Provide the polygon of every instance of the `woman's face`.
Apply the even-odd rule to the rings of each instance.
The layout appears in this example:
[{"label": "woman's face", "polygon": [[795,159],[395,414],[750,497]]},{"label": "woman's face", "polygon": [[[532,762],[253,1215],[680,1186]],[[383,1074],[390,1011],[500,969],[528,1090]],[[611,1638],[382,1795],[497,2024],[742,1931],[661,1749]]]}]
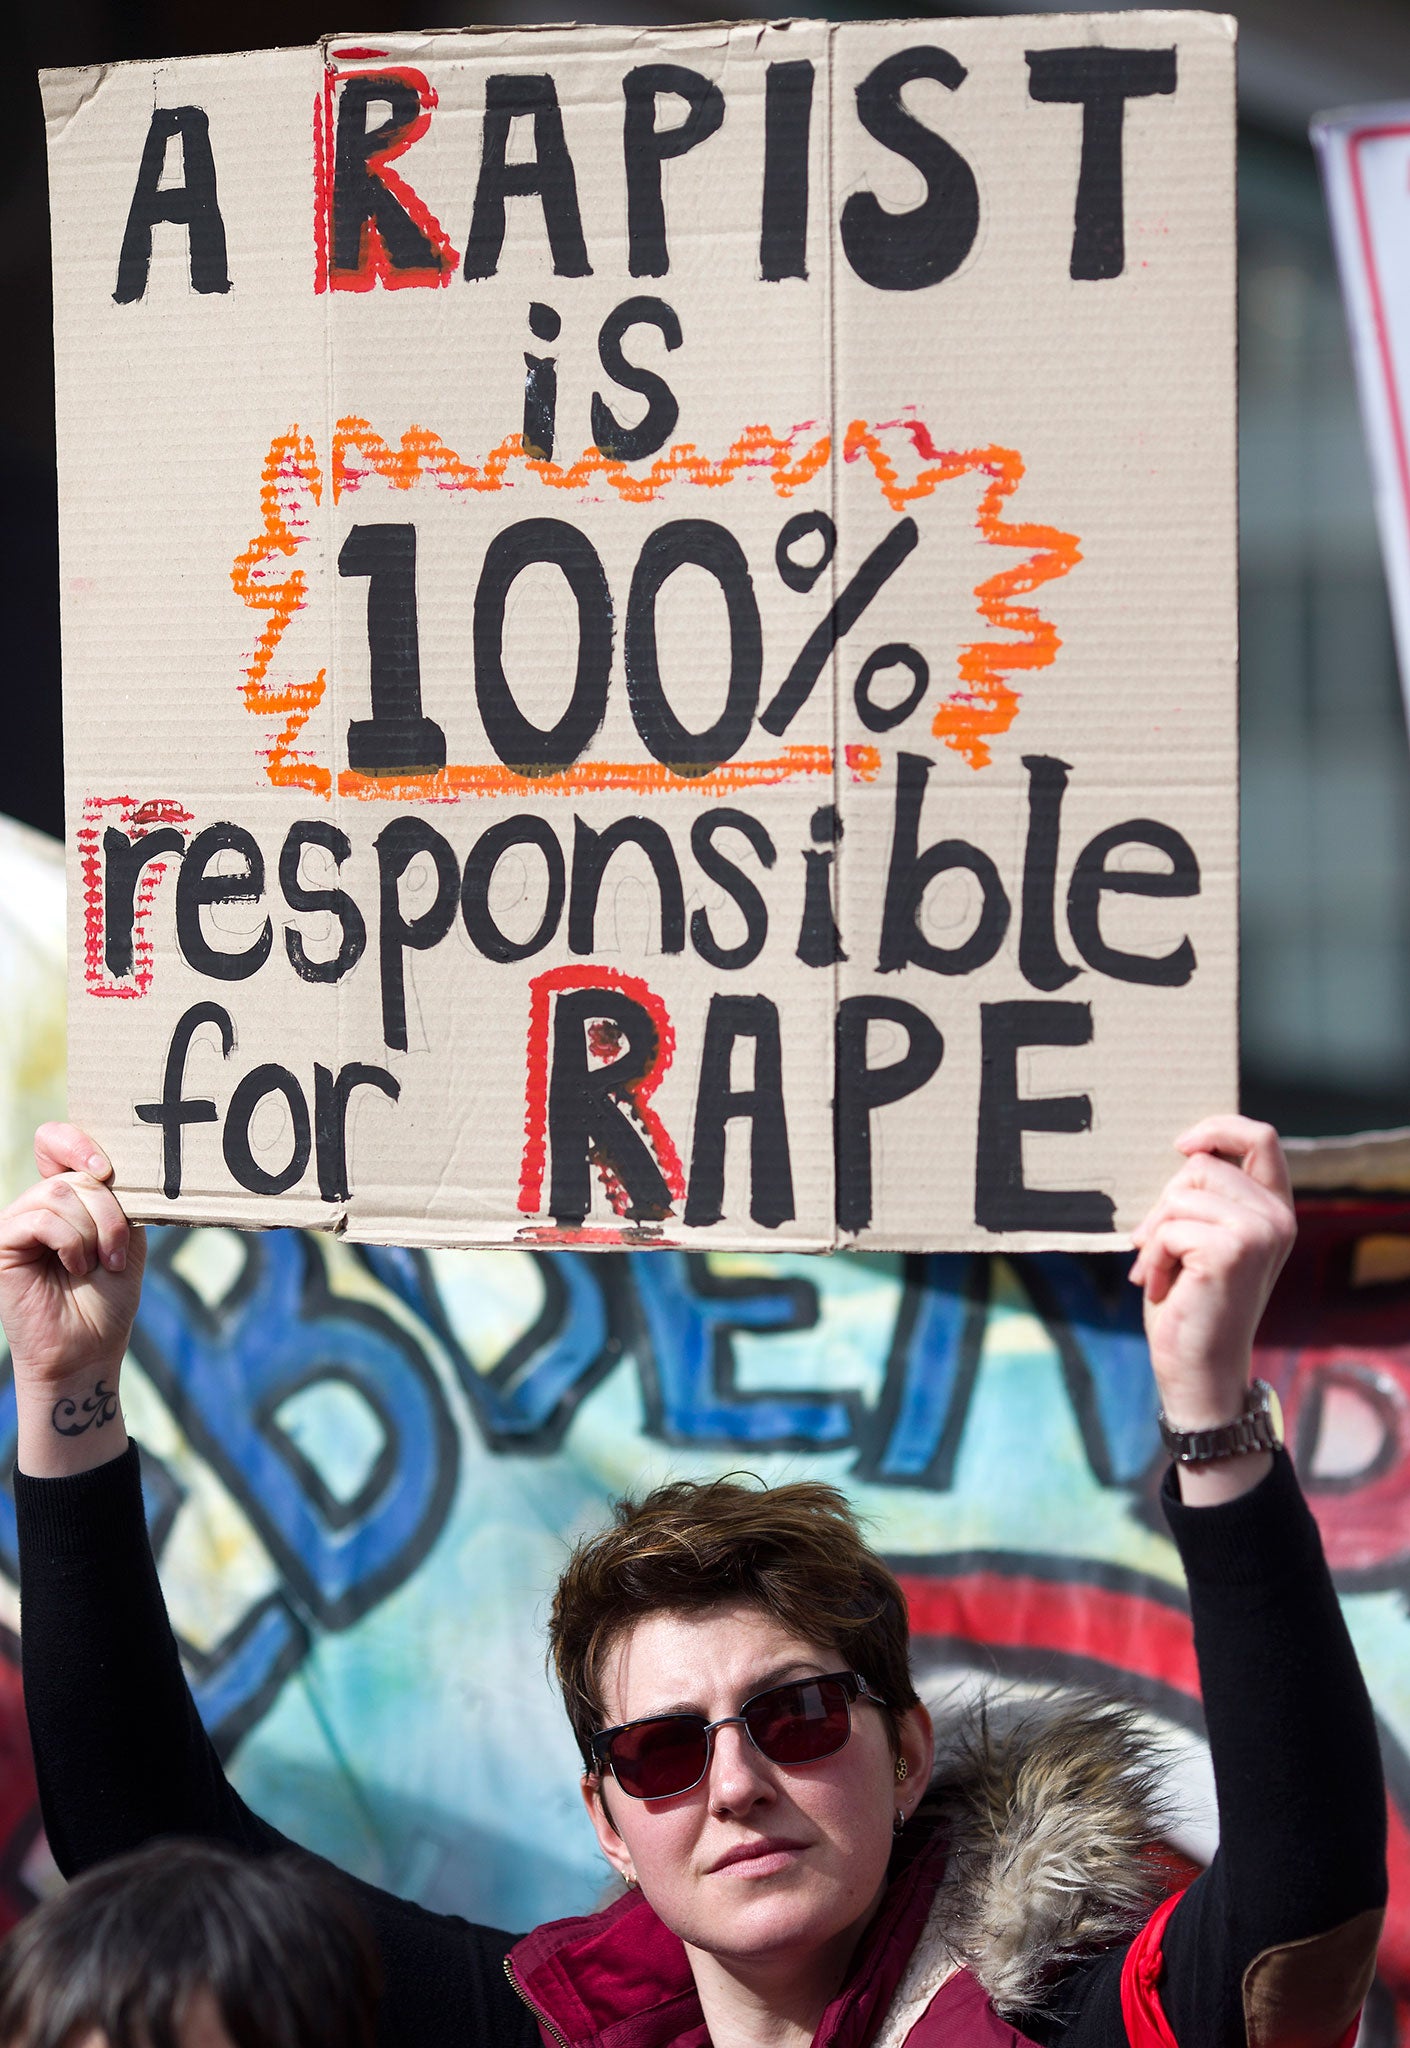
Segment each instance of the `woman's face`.
[{"label": "woman's face", "polygon": [[[931,1742],[930,1718],[918,1709],[907,1715],[901,1732],[908,1773],[898,1782],[886,1715],[877,1706],[858,1701],[851,1708],[851,1737],[841,1751],[816,1763],[782,1768],[762,1756],[739,1725],[717,1729],[707,1776],[691,1790],[663,1800],[635,1800],[605,1775],[602,1786],[610,1821],[589,1779],[583,1790],[604,1852],[623,1876],[634,1876],[657,1915],[689,1946],[737,1965],[804,1958],[813,1950],[851,1950],[883,1891],[897,1810],[911,1812],[928,1780]],[[783,1682],[847,1668],[837,1649],[795,1635],[758,1607],[736,1603],[697,1613],[661,1612],[641,1621],[612,1648],[603,1677],[608,1726],[670,1712],[696,1711],[711,1721],[734,1715],[752,1695]]]}]

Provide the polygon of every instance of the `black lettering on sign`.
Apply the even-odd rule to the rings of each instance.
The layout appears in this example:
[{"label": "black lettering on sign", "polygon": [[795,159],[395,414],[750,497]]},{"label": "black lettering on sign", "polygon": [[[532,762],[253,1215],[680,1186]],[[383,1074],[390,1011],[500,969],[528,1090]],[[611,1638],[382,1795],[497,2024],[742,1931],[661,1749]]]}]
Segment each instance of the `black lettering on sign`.
[{"label": "black lettering on sign", "polygon": [[371,718],[348,722],[347,741],[349,765],[355,772],[372,776],[431,773],[445,767],[446,745],[443,729],[422,713],[416,585],[416,527],[410,523],[356,524],[347,535],[337,559],[340,576],[368,578],[367,621]]},{"label": "black lettering on sign", "polygon": [[[1157,957],[1133,954],[1109,946],[1102,938],[1100,928],[1101,897],[1108,892],[1155,898],[1191,897],[1200,893],[1200,868],[1193,849],[1180,833],[1157,820],[1133,819],[1107,829],[1093,838],[1076,861],[1069,889],[1068,916],[1073,940],[1089,966],[1118,980],[1151,986],[1178,987],[1188,982],[1196,966],[1195,951],[1187,934],[1171,952]],[[1165,870],[1107,868],[1107,856],[1123,845],[1147,847],[1163,855],[1171,865]]]},{"label": "black lettering on sign", "polygon": [[1071,765],[1053,757],[1023,756],[1023,764],[1029,775],[1029,821],[1023,874],[1019,958],[1020,971],[1030,985],[1046,993],[1054,992],[1081,973],[1061,956],[1056,937],[1054,903],[1062,802]]},{"label": "black lettering on sign", "polygon": [[654,325],[660,332],[668,352],[680,348],[683,336],[675,310],[659,298],[647,295],[628,299],[607,316],[599,333],[599,354],[603,367],[616,383],[647,398],[647,411],[635,426],[624,426],[596,391],[591,398],[591,422],[595,446],[608,458],[625,462],[642,459],[664,445],[676,427],[680,405],[666,381],[655,372],[629,362],[621,348],[622,337],[635,325]]},{"label": "black lettering on sign", "polygon": [[[854,702],[859,720],[868,731],[885,732],[903,724],[921,703],[929,686],[929,666],[924,656],[906,643],[885,643],[874,650],[862,664],[854,683]],[[877,677],[897,667],[908,670],[911,677],[910,687],[902,698],[889,704],[872,696],[872,686]]]},{"label": "black lettering on sign", "polygon": [[[273,937],[271,920],[266,917],[257,935],[243,951],[227,952],[211,947],[204,936],[200,912],[209,905],[260,902],[266,881],[262,851],[251,833],[236,824],[225,822],[207,827],[192,840],[178,875],[176,898],[176,936],[183,958],[196,972],[225,981],[243,980],[256,973],[270,955]],[[223,853],[234,853],[243,865],[238,872],[209,872],[211,863]]]},{"label": "black lettering on sign", "polygon": [[[358,72],[339,81],[331,208],[329,283],[336,289],[371,290],[380,274],[389,285],[445,284],[453,270],[456,258],[442,229],[415,192],[388,166],[426,132],[435,100],[422,73],[402,70],[385,73]],[[386,117],[369,127],[369,113],[380,106]]]},{"label": "black lettering on sign", "polygon": [[926,196],[917,207],[901,214],[891,213],[869,192],[853,192],[844,205],[839,223],[843,249],[854,271],[865,282],[883,290],[916,290],[944,280],[957,270],[973,246],[979,226],[979,193],[968,162],[949,144],[909,113],[901,100],[905,85],[928,78],[954,91],[967,76],[965,68],[946,50],[922,45],[885,58],[856,89],[858,116],[864,128],[882,145],[911,163],[926,181]]},{"label": "black lettering on sign", "polygon": [[[636,67],[624,77],[624,161],[627,187],[628,267],[632,276],[659,276],[668,273],[669,263],[662,184],[662,163],[681,156],[719,130],[724,117],[724,98],[718,86],[697,72],[671,63],[657,63]],[[686,102],[686,117],[673,127],[656,126],[657,98],[664,93]]]},{"label": "black lettering on sign", "polygon": [[[283,1194],[303,1177],[311,1155],[311,1126],[307,1102],[296,1076],[281,1064],[269,1063],[255,1068],[239,1082],[231,1097],[222,1136],[222,1150],[226,1166],[238,1184],[254,1194],[268,1196]],[[284,1167],[270,1171],[255,1159],[250,1140],[250,1126],[260,1105],[271,1095],[282,1095],[289,1118],[291,1149]]]},{"label": "black lettering on sign", "polygon": [[659,821],[627,816],[598,831],[576,818],[568,935],[571,952],[588,955],[595,949],[595,918],[604,872],[613,855],[625,844],[636,844],[650,861],[658,886],[662,953],[674,953],[684,951],[684,898],[679,868],[669,835]]},{"label": "black lettering on sign", "polygon": [[[684,1218],[687,1225],[709,1225],[722,1220],[727,1124],[738,1117],[750,1122],[750,1218],[765,1228],[776,1228],[795,1214],[782,1076],[780,1025],[777,1008],[766,996],[713,995],[707,1015],[697,1095],[690,1176]],[[731,1075],[735,1044],[741,1038],[753,1039],[753,1073],[750,1087],[736,1090]]]},{"label": "black lettering on sign", "polygon": [[169,1043],[160,1100],[134,1106],[137,1118],[163,1128],[163,1191],[166,1198],[176,1200],[182,1189],[182,1132],[186,1124],[216,1122],[219,1115],[214,1100],[207,1098],[183,1098],[182,1090],[188,1053],[195,1033],[205,1025],[212,1025],[218,1033],[222,1058],[228,1058],[236,1043],[235,1032],[229,1013],[220,1005],[207,1001],[190,1007],[177,1022]]},{"label": "black lettering on sign", "polygon": [[[770,734],[781,735],[808,699],[836,645],[851,630],[878,592],[917,546],[919,535],[915,520],[905,516],[873,548],[854,575],[843,586],[822,621],[813,630],[759,722]],[[833,556],[836,530],[824,515],[799,514],[787,523],[776,546],[776,562],[785,581],[793,589],[805,589]],[[811,529],[823,543],[823,562],[816,570],[791,555],[791,547]]]},{"label": "black lettering on sign", "polygon": [[842,839],[844,826],[835,805],[825,805],[814,811],[809,830],[816,847],[803,849],[805,868],[804,906],[796,955],[806,966],[825,967],[847,960],[832,910],[831,881],[835,847]]},{"label": "black lettering on sign", "polygon": [[745,919],[745,936],[735,947],[722,947],[715,937],[705,907],[697,907],[691,914],[690,937],[697,954],[711,966],[727,971],[748,966],[761,953],[767,937],[768,915],[764,898],[750,878],[715,845],[715,834],[727,830],[737,831],[749,842],[765,870],[773,868],[778,855],[768,832],[753,814],[731,807],[722,807],[697,815],[691,826],[691,849],[701,871],[729,895]]},{"label": "black lettering on sign", "polygon": [[361,1063],[348,1063],[336,1075],[320,1064],[315,1065],[314,1137],[319,1194],[326,1201],[348,1200],[350,1193],[346,1156],[346,1124],[349,1099],[356,1088],[372,1086],[392,1101],[399,1100],[400,1082],[383,1068]]},{"label": "black lettering on sign", "polygon": [[[571,765],[591,743],[605,718],[612,657],[612,602],[606,576],[596,551],[579,529],[558,519],[536,518],[516,522],[495,535],[486,550],[474,603],[473,637],[476,696],[485,733],[496,755],[519,775],[538,776],[557,772]],[[503,640],[507,600],[514,581],[524,569],[539,562],[559,567],[576,602],[578,614],[578,651],[573,694],[555,726],[543,730],[524,717],[510,689],[503,662]]]},{"label": "black lettering on sign", "polygon": [[[927,781],[933,764],[927,758],[902,752],[897,758],[897,797],[878,958],[880,972],[894,972],[914,963],[938,973],[962,976],[987,964],[998,953],[1008,929],[1011,907],[995,864],[988,854],[961,839],[937,841],[922,853],[918,851],[918,832]],[[968,937],[952,947],[940,947],[922,934],[919,920],[926,888],[938,875],[953,869],[967,870],[974,875],[983,897],[980,915]]]},{"label": "black lettering on sign", "polygon": [[[748,561],[738,540],[724,527],[712,521],[681,518],[657,528],[645,541],[632,577],[625,632],[625,664],[628,698],[639,735],[651,754],[678,774],[704,775],[735,754],[747,738],[757,707],[762,671],[762,631]],[[670,576],[687,563],[700,567],[715,579],[724,598],[728,623],[730,662],[725,704],[716,722],[702,732],[693,732],[681,722],[666,697],[659,665],[656,614],[660,591]]]},{"label": "black lettering on sign", "polygon": [[[836,525],[827,514],[819,510],[794,514],[783,524],[775,544],[775,566],[781,579],[789,589],[805,594],[811,590],[835,555],[837,543]],[[810,560],[807,555],[800,557],[793,552],[800,543],[812,540],[817,544],[816,553]]]},{"label": "black lettering on sign", "polygon": [[143,868],[152,860],[167,854],[183,855],[185,846],[184,833],[172,826],[161,826],[132,840],[116,828],[108,827],[103,834],[104,866],[104,957],[107,970],[116,977],[129,975],[133,969],[136,888]]},{"label": "black lettering on sign", "polygon": [[356,901],[340,887],[309,887],[300,880],[301,859],[305,846],[322,847],[339,867],[352,855],[349,836],[325,818],[297,822],[291,826],[281,851],[279,872],[281,891],[292,910],[330,913],[341,925],[341,937],[336,954],[327,960],[309,957],[300,931],[290,924],[284,928],[285,951],[298,976],[311,983],[336,983],[357,964],[366,949],[366,923]]},{"label": "black lettering on sign", "polygon": [[[557,384],[556,359],[541,357],[525,352],[526,373],[522,436],[525,454],[545,460],[552,459],[556,425]],[[529,308],[529,325],[536,338],[543,341],[556,341],[561,330],[561,318],[553,307],[535,301]]]},{"label": "black lettering on sign", "polygon": [[1178,64],[1174,48],[1154,50],[1080,47],[1027,52],[1030,97],[1038,102],[1080,104],[1083,109],[1082,145],[1069,273],[1074,280],[1096,280],[1121,276],[1124,266],[1123,126],[1126,99],[1175,92]]},{"label": "black lettering on sign", "polygon": [[[383,1035],[387,1047],[404,1052],[408,1047],[406,1016],[404,956],[405,950],[429,950],[451,929],[460,897],[460,865],[450,844],[420,817],[406,816],[393,820],[374,841],[379,861],[380,899],[379,942]],[[436,875],[435,895],[429,905],[410,920],[403,915],[399,883],[415,859],[423,852],[431,857]]]},{"label": "black lettering on sign", "polygon": [[1022,1146],[1025,1131],[1076,1134],[1091,1129],[1092,1113],[1088,1095],[1030,1098],[1019,1093],[1018,1061],[1021,1050],[1035,1046],[1082,1047],[1093,1041],[1091,1005],[1073,1002],[1014,1001],[981,1005],[981,1072],[975,1188],[975,1222],[993,1232],[1032,1230],[1103,1232],[1113,1229],[1115,1203],[1101,1191],[1037,1189],[1025,1185]]},{"label": "black lettering on sign", "polygon": [[[591,275],[584,239],[573,164],[566,142],[561,110],[551,75],[492,75],[487,79],[483,150],[464,265],[466,280],[495,276],[506,230],[506,198],[535,195],[540,199],[555,273],[563,277]],[[534,158],[510,165],[507,152],[512,123],[521,117],[533,120]]]},{"label": "black lettering on sign", "polygon": [[809,143],[815,67],[807,59],[769,63],[766,73],[765,112],[765,149],[760,246],[760,272],[765,281],[806,277],[809,191]]},{"label": "black lettering on sign", "polygon": [[[560,921],[566,893],[565,865],[559,841],[547,819],[528,813],[503,820],[480,836],[466,861],[461,896],[462,915],[470,940],[484,957],[503,964],[533,956],[552,940]],[[508,850],[518,846],[534,846],[542,853],[546,872],[545,904],[538,927],[527,940],[512,940],[503,933],[490,912],[488,897],[498,862]]]},{"label": "black lettering on sign", "polygon": [[[206,112],[197,106],[186,106],[152,112],[119,256],[114,301],[122,305],[142,299],[148,284],[154,226],[162,221],[186,226],[190,283],[198,294],[222,294],[231,290],[224,224],[217,198],[216,173]],[[181,184],[161,185],[168,144],[176,136],[181,140]]]},{"label": "black lettering on sign", "polygon": [[[873,1209],[871,1118],[875,1111],[913,1094],[931,1079],[941,1064],[945,1044],[938,1028],[919,1008],[902,1000],[880,996],[854,996],[840,1001],[835,1016],[834,1185],[835,1218],[840,1229],[855,1233],[869,1227]],[[872,1023],[890,1024],[905,1034],[904,1048],[898,1057],[876,1067],[868,1063],[868,1035]]]},{"label": "black lettering on sign", "polygon": [[[558,992],[555,1003],[547,1114],[551,1153],[550,1210],[560,1225],[582,1224],[590,1207],[594,1166],[620,1187],[630,1220],[659,1221],[671,1214],[671,1194],[657,1161],[634,1119],[633,1089],[653,1072],[662,1051],[657,1027],[646,1007],[610,987]],[[603,1060],[603,1051],[615,1051],[617,1057]]]}]

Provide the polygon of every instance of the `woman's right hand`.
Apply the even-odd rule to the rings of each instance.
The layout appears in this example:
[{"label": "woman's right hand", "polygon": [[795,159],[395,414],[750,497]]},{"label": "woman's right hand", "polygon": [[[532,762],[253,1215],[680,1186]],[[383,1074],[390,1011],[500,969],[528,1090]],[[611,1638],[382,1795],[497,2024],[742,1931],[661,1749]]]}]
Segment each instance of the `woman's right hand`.
[{"label": "woman's right hand", "polygon": [[10,1344],[19,1417],[21,1469],[37,1477],[73,1471],[105,1461],[125,1447],[126,1437],[117,1408],[118,1375],[139,1301],[146,1233],[130,1225],[109,1184],[112,1167],[95,1143],[73,1125],[50,1123],[36,1133],[35,1150],[41,1178],[0,1216],[0,1317]]}]

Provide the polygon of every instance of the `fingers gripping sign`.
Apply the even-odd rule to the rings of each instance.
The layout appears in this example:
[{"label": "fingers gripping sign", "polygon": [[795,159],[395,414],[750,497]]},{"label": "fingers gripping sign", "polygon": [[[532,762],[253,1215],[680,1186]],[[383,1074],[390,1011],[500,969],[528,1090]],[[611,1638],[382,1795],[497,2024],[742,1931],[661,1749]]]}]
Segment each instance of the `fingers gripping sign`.
[{"label": "fingers gripping sign", "polygon": [[[1167,1419],[1178,1430],[1220,1429],[1240,1416],[1250,1376],[1253,1338],[1274,1283],[1291,1248],[1296,1229],[1288,1170],[1276,1133],[1269,1126],[1233,1115],[1205,1119],[1175,1141],[1186,1159],[1132,1236],[1139,1251],[1129,1277],[1145,1289],[1145,1321],[1152,1362]],[[1259,1452],[1178,1471],[1184,1498],[1212,1503],[1248,1490],[1268,1469],[1269,1453]]]},{"label": "fingers gripping sign", "polygon": [[130,1225],[110,1185],[112,1167],[104,1154],[76,1126],[46,1123],[36,1135],[35,1150],[41,1178],[0,1216],[0,1315],[11,1349],[18,1411],[20,1467],[35,1476],[59,1475],[103,1463],[125,1449],[126,1438],[117,1404],[118,1377],[139,1299],[146,1234]]}]

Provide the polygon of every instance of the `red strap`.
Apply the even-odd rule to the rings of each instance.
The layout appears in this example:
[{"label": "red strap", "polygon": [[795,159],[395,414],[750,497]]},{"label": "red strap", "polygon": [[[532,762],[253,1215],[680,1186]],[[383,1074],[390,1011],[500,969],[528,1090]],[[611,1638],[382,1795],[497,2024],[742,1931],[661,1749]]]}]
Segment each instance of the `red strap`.
[{"label": "red strap", "polygon": [[1159,1999],[1158,1984],[1163,1968],[1163,1936],[1167,1922],[1184,1894],[1183,1889],[1164,1901],[1136,1936],[1128,1951],[1122,1971],[1121,1986],[1122,2015],[1129,2048],[1179,2048]]},{"label": "red strap", "polygon": [[[1121,1985],[1122,2015],[1129,2048],[1179,2048],[1160,2001],[1158,1986],[1164,1964],[1163,1937],[1167,1922],[1184,1894],[1183,1890],[1166,1899],[1133,1940],[1123,1966]],[[1353,2048],[1361,2021],[1359,2011],[1335,2048]]]}]

